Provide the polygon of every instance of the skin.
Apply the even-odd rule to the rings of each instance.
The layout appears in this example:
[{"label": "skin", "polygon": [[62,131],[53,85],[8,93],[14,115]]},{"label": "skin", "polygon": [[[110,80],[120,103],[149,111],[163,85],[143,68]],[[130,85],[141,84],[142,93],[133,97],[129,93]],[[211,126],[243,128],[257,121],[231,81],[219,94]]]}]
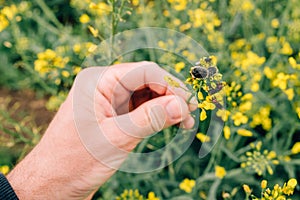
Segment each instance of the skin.
[{"label": "skin", "polygon": [[[113,156],[118,157],[117,167],[125,160],[128,153],[146,136],[165,128],[179,123],[186,128],[191,128],[195,122],[189,113],[197,107],[194,98],[188,105],[189,94],[182,89],[169,87],[164,80],[164,76],[172,76],[155,64],[150,62],[140,62],[120,64],[108,67],[94,67],[83,70],[77,77],[67,99],[62,105],[46,131],[42,139],[32,151],[6,176],[20,199],[91,199],[96,190],[115,173],[117,169],[98,159],[97,153],[100,152],[108,157]],[[81,112],[86,114],[93,105],[96,114],[97,124],[101,129],[101,133],[108,139],[109,144],[127,152],[119,155],[110,149],[99,145],[96,150],[90,150],[79,135],[74,116],[74,106],[80,106]],[[79,120],[79,124],[89,122],[88,115],[83,114]],[[122,127],[123,120],[130,119],[126,124],[131,123],[128,127]],[[76,92],[80,94],[77,100],[73,100]],[[94,105],[87,103],[89,99],[93,99]],[[91,125],[86,130],[95,131]],[[184,87],[183,83],[173,77],[177,81]],[[93,91],[89,88],[97,88]],[[129,127],[139,127],[133,129]]]}]

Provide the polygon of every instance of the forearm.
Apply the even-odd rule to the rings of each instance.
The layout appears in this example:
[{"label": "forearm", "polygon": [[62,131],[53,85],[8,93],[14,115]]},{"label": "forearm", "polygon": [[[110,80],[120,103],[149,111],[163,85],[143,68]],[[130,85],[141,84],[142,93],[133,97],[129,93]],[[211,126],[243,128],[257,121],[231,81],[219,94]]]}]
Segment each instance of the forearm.
[{"label": "forearm", "polygon": [[[71,120],[68,121],[68,112],[62,107],[53,120],[47,130],[39,144],[18,164],[8,176],[8,179],[20,199],[66,199],[63,197],[74,197],[80,199],[87,197],[92,191],[94,191],[110,177],[115,171],[103,165],[92,157],[82,145]],[[96,170],[99,177],[93,177]]]}]

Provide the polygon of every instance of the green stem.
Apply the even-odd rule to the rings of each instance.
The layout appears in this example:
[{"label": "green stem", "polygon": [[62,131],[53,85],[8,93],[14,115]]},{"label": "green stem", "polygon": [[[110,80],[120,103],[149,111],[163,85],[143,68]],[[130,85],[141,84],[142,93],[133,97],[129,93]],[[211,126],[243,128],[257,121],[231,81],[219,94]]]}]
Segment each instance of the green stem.
[{"label": "green stem", "polygon": [[[167,162],[169,163],[168,167],[169,175],[171,181],[175,181],[176,180],[175,176],[175,172],[174,167],[172,160],[172,155],[171,153],[167,153],[166,158],[167,156]],[[171,129],[173,128],[167,128],[169,129],[164,129],[163,132],[164,132],[164,136],[166,144],[169,144],[171,140]]]},{"label": "green stem", "polygon": [[42,10],[47,18],[52,22],[55,23],[53,24],[59,28],[63,28],[63,26],[56,17],[52,10],[48,7],[44,0],[35,0],[35,1]]}]

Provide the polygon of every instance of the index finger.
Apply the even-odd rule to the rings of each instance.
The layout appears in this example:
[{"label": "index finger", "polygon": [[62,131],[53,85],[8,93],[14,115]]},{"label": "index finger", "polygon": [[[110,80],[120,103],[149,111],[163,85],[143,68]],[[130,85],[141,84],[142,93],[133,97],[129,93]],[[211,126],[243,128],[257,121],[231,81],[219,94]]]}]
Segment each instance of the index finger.
[{"label": "index finger", "polygon": [[[119,64],[109,67],[106,71],[104,75],[105,79],[110,79],[109,83],[111,83],[109,87],[115,87],[110,89],[109,90],[110,92],[115,91],[122,91],[127,90],[129,93],[143,88],[147,87],[160,95],[168,95],[173,94],[182,97],[186,101],[189,99],[193,92],[187,92],[188,90],[184,83],[157,65],[156,63],[152,62],[142,61],[144,62],[127,63]],[[169,85],[165,80],[166,76],[171,78],[175,81],[179,83],[180,87],[176,88]],[[191,104],[198,104],[195,98],[190,101]],[[117,90],[116,87],[120,87]],[[112,84],[115,82],[116,85]],[[194,110],[195,108],[191,109]]]}]

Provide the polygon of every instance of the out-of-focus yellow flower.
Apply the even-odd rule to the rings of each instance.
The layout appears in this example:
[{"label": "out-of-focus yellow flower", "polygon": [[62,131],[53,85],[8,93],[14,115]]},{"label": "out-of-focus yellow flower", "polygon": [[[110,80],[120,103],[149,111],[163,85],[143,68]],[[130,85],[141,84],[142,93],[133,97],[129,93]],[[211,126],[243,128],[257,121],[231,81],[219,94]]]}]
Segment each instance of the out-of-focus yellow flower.
[{"label": "out-of-focus yellow flower", "polygon": [[65,100],[67,96],[67,93],[65,92],[61,92],[56,96],[51,96],[47,103],[46,104],[46,108],[51,111],[57,111],[59,107]]},{"label": "out-of-focus yellow flower", "polygon": [[281,72],[277,74],[275,79],[272,81],[272,85],[276,87],[278,87],[282,90],[286,90],[287,86],[287,82],[289,78],[289,75],[284,74],[286,73]]},{"label": "out-of-focus yellow flower", "polygon": [[267,78],[272,80],[275,76],[276,74],[270,67],[266,66],[264,69],[264,73]]},{"label": "out-of-focus yellow flower", "polygon": [[241,9],[246,12],[248,12],[254,10],[254,6],[252,1],[250,0],[243,0],[242,3]]},{"label": "out-of-focus yellow flower", "polygon": [[252,137],[253,135],[254,134],[250,131],[245,129],[238,129],[237,131],[237,135],[238,134],[245,137]]},{"label": "out-of-focus yellow flower", "polygon": [[228,126],[224,126],[223,130],[224,132],[224,137],[227,141],[229,139],[231,134],[230,127]]},{"label": "out-of-focus yellow flower", "polygon": [[76,75],[80,72],[82,68],[78,66],[76,66],[73,68],[73,72],[75,76]]},{"label": "out-of-focus yellow flower", "polygon": [[184,10],[186,8],[187,4],[187,0],[168,0],[169,4],[170,2],[172,6],[175,10],[180,11]]},{"label": "out-of-focus yellow flower", "polygon": [[8,28],[9,22],[3,14],[0,14],[0,32],[2,32],[7,26]]},{"label": "out-of-focus yellow flower", "polygon": [[218,117],[222,117],[221,118],[225,123],[227,121],[230,114],[230,111],[223,109],[219,109],[216,114]]},{"label": "out-of-focus yellow flower", "polygon": [[90,53],[94,53],[96,51],[97,47],[97,45],[93,44],[89,46],[88,51]]},{"label": "out-of-focus yellow flower", "polygon": [[289,62],[292,67],[292,68],[296,69],[300,69],[300,64],[297,63],[295,59],[296,58],[291,57],[290,56],[288,60]]},{"label": "out-of-focus yellow flower", "polygon": [[181,20],[177,18],[173,20],[173,24],[176,26],[179,26],[181,24]]},{"label": "out-of-focus yellow flower", "polygon": [[134,6],[138,6],[139,4],[139,0],[131,0],[132,5]]},{"label": "out-of-focus yellow flower", "polygon": [[[144,199],[143,195],[141,195],[138,189],[132,190],[134,189],[125,189],[122,194],[121,194],[114,199],[116,200],[120,200],[135,199],[142,199],[142,200]],[[158,200],[156,199],[146,199],[149,200]]]},{"label": "out-of-focus yellow flower", "polygon": [[293,154],[297,154],[300,153],[300,142],[296,142],[293,146],[291,150],[292,155]]},{"label": "out-of-focus yellow flower", "polygon": [[291,101],[294,97],[295,93],[294,95],[294,89],[293,88],[289,88],[289,89],[283,91],[287,96],[289,101],[290,100]]},{"label": "out-of-focus yellow flower", "polygon": [[15,4],[13,4],[9,6],[5,6],[1,11],[1,13],[5,15],[7,18],[7,19],[12,20],[17,13],[18,12],[17,8]]},{"label": "out-of-focus yellow flower", "polygon": [[236,126],[240,126],[242,124],[246,124],[248,121],[248,117],[244,115],[242,114],[244,113],[238,112],[237,112],[231,116],[232,120],[234,121],[234,125]]},{"label": "out-of-focus yellow flower", "polygon": [[179,29],[181,33],[182,32],[183,32],[190,29],[192,26],[192,25],[189,21],[188,23],[180,25]]},{"label": "out-of-focus yellow flower", "polygon": [[88,23],[90,21],[90,17],[86,14],[82,14],[79,19],[80,22],[84,24]]},{"label": "out-of-focus yellow flower", "polygon": [[248,185],[244,184],[243,187],[244,190],[248,195],[251,194],[252,191]]},{"label": "out-of-focus yellow flower", "polygon": [[255,82],[251,84],[251,91],[253,92],[257,92],[260,88],[260,87],[259,83]]},{"label": "out-of-focus yellow flower", "polygon": [[188,193],[191,193],[193,188],[194,188],[195,184],[196,184],[195,180],[190,179],[186,178],[179,184],[179,188],[184,191]]},{"label": "out-of-focus yellow flower", "polygon": [[239,107],[239,111],[243,113],[252,109],[252,102],[250,101],[246,101],[242,103],[241,103]]},{"label": "out-of-focus yellow flower", "polygon": [[93,37],[98,37],[99,35],[99,30],[91,26],[88,26],[89,31],[92,33]]},{"label": "out-of-focus yellow flower", "polygon": [[278,19],[279,18],[276,18],[271,21],[271,26],[276,29],[279,28],[280,23]]},{"label": "out-of-focus yellow flower", "polygon": [[165,76],[164,79],[168,84],[169,85],[172,87],[179,88],[180,87],[180,83],[179,83],[169,76]]},{"label": "out-of-focus yellow flower", "polygon": [[299,120],[300,118],[300,107],[297,107],[296,110]]},{"label": "out-of-focus yellow flower", "polygon": [[224,178],[224,177],[226,174],[227,173],[224,167],[220,166],[216,165],[218,166],[215,166],[215,176],[221,179]]},{"label": "out-of-focus yellow flower", "polygon": [[8,173],[10,169],[8,165],[2,165],[4,166],[0,166],[0,173],[4,174],[4,175],[8,174]]},{"label": "out-of-focus yellow flower", "polygon": [[292,48],[288,42],[284,42],[282,48],[280,49],[280,53],[284,55],[291,55],[293,53],[293,49]]},{"label": "out-of-focus yellow flower", "polygon": [[157,198],[154,192],[149,192],[148,194],[148,198],[145,200],[160,200],[158,197]]},{"label": "out-of-focus yellow flower", "polygon": [[64,69],[61,73],[63,77],[68,78],[70,75],[71,74],[67,71],[65,70]]},{"label": "out-of-focus yellow flower", "polygon": [[197,133],[196,136],[202,143],[206,142],[210,142],[211,138],[210,140],[210,137],[202,133]]},{"label": "out-of-focus yellow flower", "polygon": [[181,72],[181,70],[185,67],[185,63],[183,62],[179,62],[175,64],[175,70],[177,73]]},{"label": "out-of-focus yellow flower", "polygon": [[81,50],[81,45],[80,44],[77,44],[73,45],[73,51],[77,54],[79,54]]},{"label": "out-of-focus yellow flower", "polygon": [[261,183],[261,188],[264,189],[267,187],[267,180],[262,180]]},{"label": "out-of-focus yellow flower", "polygon": [[105,15],[111,12],[111,10],[112,10],[110,6],[104,2],[100,2],[97,4],[93,2],[89,4],[89,7],[92,13],[93,11],[96,15],[101,16]]}]

